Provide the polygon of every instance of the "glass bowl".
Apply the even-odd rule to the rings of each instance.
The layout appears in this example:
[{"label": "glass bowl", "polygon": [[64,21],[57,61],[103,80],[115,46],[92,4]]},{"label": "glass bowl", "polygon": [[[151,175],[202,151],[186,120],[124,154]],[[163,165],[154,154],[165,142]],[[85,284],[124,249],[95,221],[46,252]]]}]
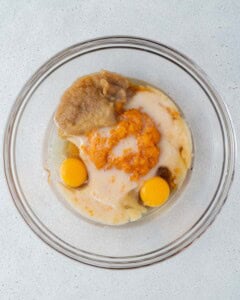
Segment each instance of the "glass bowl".
[{"label": "glass bowl", "polygon": [[[235,150],[234,134],[228,112],[216,91],[211,85],[205,73],[192,61],[177,51],[160,43],[136,37],[118,36],[95,39],[77,44],[62,51],[45,63],[30,79],[22,89],[12,109],[6,129],[4,149],[5,172],[10,191],[17,208],[26,222],[38,236],[56,250],[76,260],[96,266],[108,268],[130,268],[142,266],[165,260],[187,247],[207,229],[219,212],[225,201],[233,178]],[[47,150],[46,138],[53,127],[53,115],[63,91],[78,77],[101,70],[105,69],[145,81],[165,91],[176,103],[180,108],[191,129],[194,147],[194,160],[191,173],[180,192],[165,205],[153,213],[139,221],[120,226],[106,226],[87,221],[76,214],[60,201],[48,181],[48,175],[44,168],[44,156]]]}]

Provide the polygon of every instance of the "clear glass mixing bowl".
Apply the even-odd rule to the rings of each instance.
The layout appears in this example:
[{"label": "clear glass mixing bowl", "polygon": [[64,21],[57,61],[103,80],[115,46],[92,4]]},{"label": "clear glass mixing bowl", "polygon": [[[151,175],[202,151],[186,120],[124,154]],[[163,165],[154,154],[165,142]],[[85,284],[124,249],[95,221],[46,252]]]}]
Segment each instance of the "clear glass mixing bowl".
[{"label": "clear glass mixing bowl", "polygon": [[[221,99],[210,83],[205,73],[192,61],[177,51],[160,43],[140,38],[116,36],[96,39],[77,44],[62,51],[45,63],[30,79],[22,89],[12,109],[6,129],[4,151],[5,172],[10,191],[18,210],[31,228],[41,239],[60,252],[79,261],[96,266],[111,268],[126,268],[139,267],[164,260],[174,255],[189,245],[207,229],[217,215],[225,201],[232,181],[234,170],[234,136],[229,115]],[[116,227],[99,225],[87,221],[71,211],[58,198],[48,182],[48,177],[44,167],[43,155],[46,151],[46,134],[53,125],[52,118],[62,93],[77,78],[83,75],[99,71],[101,69],[115,71],[128,77],[140,79],[162,89],[175,101],[182,111],[191,129],[194,146],[194,161],[191,174],[177,197],[155,213],[139,221]]]}]

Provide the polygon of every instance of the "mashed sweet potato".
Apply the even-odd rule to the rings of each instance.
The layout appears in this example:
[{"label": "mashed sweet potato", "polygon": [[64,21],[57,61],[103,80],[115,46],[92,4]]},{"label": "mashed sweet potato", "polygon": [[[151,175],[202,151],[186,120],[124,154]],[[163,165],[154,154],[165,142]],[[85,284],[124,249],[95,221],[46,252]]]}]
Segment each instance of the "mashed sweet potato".
[{"label": "mashed sweet potato", "polygon": [[[160,138],[160,134],[153,121],[147,114],[135,109],[131,109],[121,114],[118,124],[110,130],[110,137],[101,136],[96,128],[88,134],[88,146],[84,146],[84,151],[88,154],[91,160],[98,169],[104,168],[109,169],[115,167],[115,168],[131,174],[131,180],[137,180],[142,176],[146,175],[149,171],[149,170],[155,166],[158,160],[160,152],[158,145]],[[114,156],[113,151],[114,147],[123,139],[124,139],[130,136],[134,136],[136,140],[138,149],[136,153],[131,149],[125,149],[122,156]]]}]

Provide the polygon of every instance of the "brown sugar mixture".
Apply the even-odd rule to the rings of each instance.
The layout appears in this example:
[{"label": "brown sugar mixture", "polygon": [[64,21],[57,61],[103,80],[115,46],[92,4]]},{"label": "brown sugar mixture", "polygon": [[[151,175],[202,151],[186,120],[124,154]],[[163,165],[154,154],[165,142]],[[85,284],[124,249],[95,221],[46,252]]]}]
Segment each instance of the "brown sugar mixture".
[{"label": "brown sugar mixture", "polygon": [[78,135],[86,133],[93,129],[102,127],[111,126],[116,124],[116,115],[118,111],[121,111],[122,105],[126,102],[128,97],[132,93],[128,79],[125,78],[120,75],[106,71],[101,71],[101,72],[83,77],[79,79],[69,88],[64,93],[55,115],[55,121],[62,133],[62,135]]}]

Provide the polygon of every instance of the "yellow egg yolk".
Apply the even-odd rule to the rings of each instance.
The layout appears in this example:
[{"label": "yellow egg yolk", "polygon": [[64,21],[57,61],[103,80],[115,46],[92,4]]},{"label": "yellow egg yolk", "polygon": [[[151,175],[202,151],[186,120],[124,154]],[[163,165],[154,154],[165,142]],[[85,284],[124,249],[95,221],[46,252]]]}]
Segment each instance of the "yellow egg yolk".
[{"label": "yellow egg yolk", "polygon": [[81,186],[87,179],[87,172],[86,168],[84,164],[80,159],[74,158],[66,158],[62,163],[60,169],[60,174],[61,178],[63,181],[67,186],[75,188]]},{"label": "yellow egg yolk", "polygon": [[168,184],[163,178],[159,177],[155,177],[151,178],[144,182],[144,183],[140,190],[140,196],[142,200],[144,205],[151,207],[161,206],[162,205],[166,202],[168,198],[170,193],[170,189]]}]

